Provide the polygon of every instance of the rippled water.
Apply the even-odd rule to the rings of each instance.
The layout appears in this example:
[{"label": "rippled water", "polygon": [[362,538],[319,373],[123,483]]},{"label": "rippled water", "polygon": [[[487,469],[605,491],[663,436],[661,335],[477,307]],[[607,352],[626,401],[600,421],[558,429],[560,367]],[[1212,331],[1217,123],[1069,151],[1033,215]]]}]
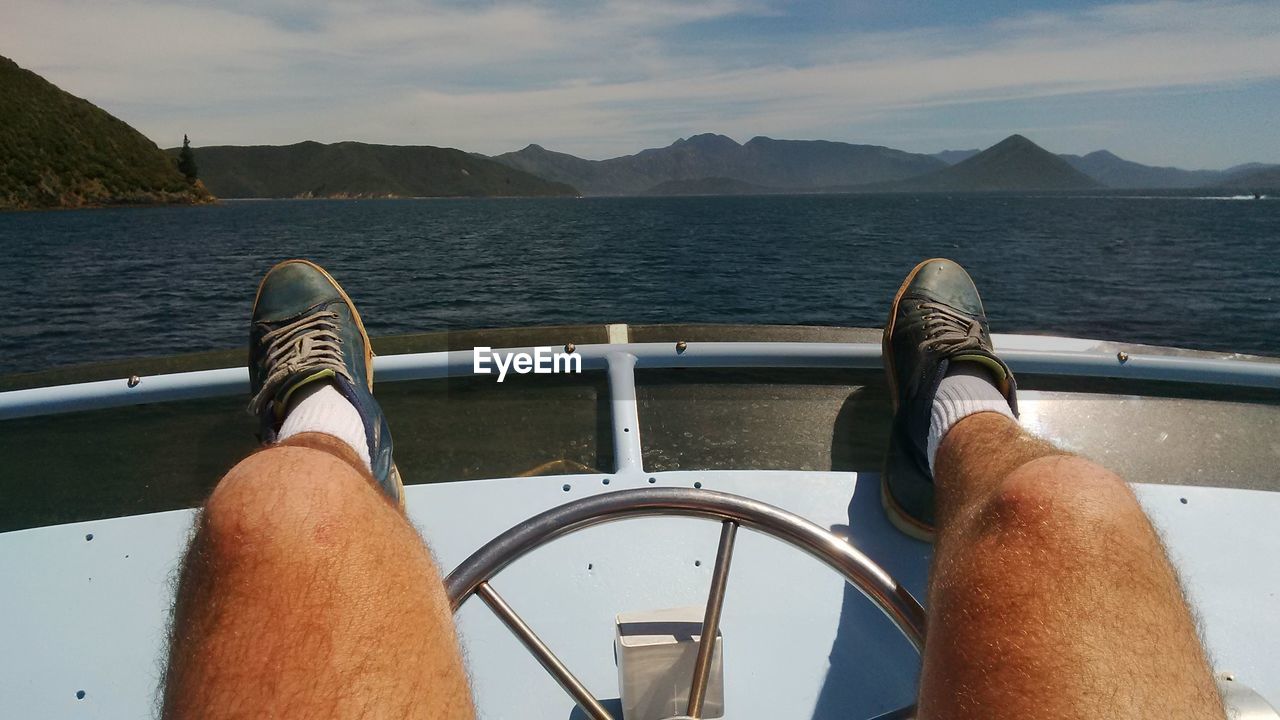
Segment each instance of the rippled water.
[{"label": "rippled water", "polygon": [[595,322],[791,323],[878,326],[903,275],[920,259],[940,254],[961,261],[979,284],[995,331],[1047,333],[1280,355],[1280,201],[1214,200],[1187,197],[971,196],[786,196],[782,197],[227,202],[213,207],[124,209],[0,214],[0,372],[32,371],[55,365],[241,346],[257,277],[275,261],[298,255],[326,265],[358,302],[372,334],[482,327]]}]

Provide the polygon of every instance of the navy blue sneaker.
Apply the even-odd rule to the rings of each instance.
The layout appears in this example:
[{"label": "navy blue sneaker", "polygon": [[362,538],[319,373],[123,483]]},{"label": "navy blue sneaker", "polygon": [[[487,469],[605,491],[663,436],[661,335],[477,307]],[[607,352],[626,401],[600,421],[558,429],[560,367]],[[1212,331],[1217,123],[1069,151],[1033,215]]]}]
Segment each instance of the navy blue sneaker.
[{"label": "navy blue sneaker", "polygon": [[934,534],[934,482],[926,454],[933,399],[952,362],[973,362],[989,370],[1016,417],[1016,382],[1007,365],[995,355],[983,306],[974,282],[960,265],[947,259],[931,259],[918,264],[907,276],[894,299],[883,337],[883,358],[895,411],[888,452],[882,475],[881,500],[891,522],[904,533],[931,542]]},{"label": "navy blue sneaker", "polygon": [[373,478],[394,503],[403,508],[403,484],[392,458],[393,443],[385,416],[372,394],[373,380],[372,347],[359,314],[348,295],[324,269],[306,260],[288,260],[275,265],[260,282],[253,308],[249,354],[252,399],[248,410],[260,420],[262,441],[275,441],[291,396],[301,388],[313,382],[330,382],[356,409],[364,423]]}]

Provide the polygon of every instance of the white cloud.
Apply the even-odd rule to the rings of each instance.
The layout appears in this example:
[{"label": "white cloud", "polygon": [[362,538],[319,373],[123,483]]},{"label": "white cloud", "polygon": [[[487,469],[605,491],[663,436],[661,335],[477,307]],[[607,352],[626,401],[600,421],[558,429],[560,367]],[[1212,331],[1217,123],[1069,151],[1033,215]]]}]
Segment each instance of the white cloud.
[{"label": "white cloud", "polygon": [[594,156],[627,152],[700,130],[796,137],[844,125],[852,135],[860,122],[908,111],[974,102],[1247,82],[1280,77],[1280,15],[1273,0],[1227,0],[1120,4],[1080,11],[1026,14],[978,26],[871,33],[834,28],[802,39],[753,38],[751,56],[687,40],[691,26],[783,12],[756,2],[721,0],[705,3],[623,1],[468,5],[390,0],[369,4],[275,0],[261,2],[181,4],[146,1],[6,0],[0,46],[20,63],[115,112],[164,145],[189,132],[201,143],[286,143],[306,139],[438,144],[494,153],[533,142]]}]

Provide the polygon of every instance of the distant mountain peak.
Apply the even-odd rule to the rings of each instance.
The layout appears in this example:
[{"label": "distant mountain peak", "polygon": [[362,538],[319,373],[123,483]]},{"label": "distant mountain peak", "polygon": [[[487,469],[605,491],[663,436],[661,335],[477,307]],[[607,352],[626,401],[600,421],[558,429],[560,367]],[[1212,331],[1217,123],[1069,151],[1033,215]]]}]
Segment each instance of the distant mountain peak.
[{"label": "distant mountain peak", "polygon": [[1097,150],[1083,156],[1073,155],[1060,156],[1075,168],[1105,186],[1113,188],[1140,189],[1189,188],[1208,186],[1221,182],[1227,173],[1205,170],[1186,170],[1174,167],[1150,166],[1124,159],[1107,150]]},{"label": "distant mountain peak", "polygon": [[1074,168],[1065,160],[1040,147],[1023,135],[1014,134],[982,152],[936,172],[900,183],[899,188],[905,190],[964,192],[977,191],[1076,190],[1096,188],[1100,184]]},{"label": "distant mountain peak", "polygon": [[712,133],[704,133],[695,135],[686,139],[682,138],[673,143],[672,147],[687,145],[699,148],[712,149],[735,149],[741,147],[739,143],[732,139],[724,135]]},{"label": "distant mountain peak", "polygon": [[995,145],[988,149],[988,151],[993,151],[998,149],[1027,148],[1043,149],[1024,135],[1014,133]]}]

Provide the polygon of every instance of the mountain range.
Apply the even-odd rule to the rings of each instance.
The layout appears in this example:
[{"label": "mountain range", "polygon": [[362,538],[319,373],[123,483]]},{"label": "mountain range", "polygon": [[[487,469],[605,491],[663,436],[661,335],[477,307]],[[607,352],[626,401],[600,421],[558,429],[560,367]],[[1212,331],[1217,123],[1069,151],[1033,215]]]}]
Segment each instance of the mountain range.
[{"label": "mountain range", "polygon": [[306,142],[285,146],[213,146],[197,148],[196,155],[202,180],[217,196],[232,198],[388,197],[571,196],[578,194],[574,187],[536,177],[521,170],[455,149],[429,146],[399,146],[344,142],[329,144]]},{"label": "mountain range", "polygon": [[635,154],[601,161],[588,160],[530,145],[520,151],[494,156],[494,160],[544,178],[572,185],[586,195],[633,195],[646,193],[662,183],[720,178],[787,191],[857,185],[910,178],[945,167],[945,163],[937,158],[874,145],[863,145],[817,140],[780,140],[759,136],[742,145],[724,135],[703,134],[680,140],[665,148],[645,150]]},{"label": "mountain range", "polygon": [[531,145],[521,150],[490,157],[445,147],[303,142],[285,146],[207,146],[194,149],[200,181],[185,177],[175,161],[179,149],[162,151],[128,124],[0,57],[0,208],[68,207],[122,203],[206,202],[212,193],[227,198],[668,195],[865,192],[1079,191],[1111,188],[1144,189],[1215,187],[1254,191],[1280,189],[1280,165],[1251,164],[1215,171],[1148,166],[1123,159],[1105,150],[1082,155],[1055,155],[1016,134],[985,150],[947,150],[934,154],[913,153],[882,146],[818,140],[790,140],[756,137],[743,144],[723,135],[702,133],[666,146],[606,160],[589,160]]},{"label": "mountain range", "polygon": [[440,147],[306,142],[285,146],[214,146],[195,149],[203,181],[217,196],[231,198],[623,195],[739,195],[804,193],[897,192],[1075,191],[1097,189],[1167,189],[1222,186],[1244,189],[1277,187],[1273,174],[1280,166],[1252,164],[1221,171],[1195,171],[1143,165],[1101,150],[1084,156],[1052,154],[1021,135],[1014,135],[985,150],[945,151],[932,156],[878,146],[814,140],[780,140],[757,136],[743,145],[724,135],[701,134],[658,148],[606,160],[589,160],[535,146],[491,157]]},{"label": "mountain range", "polygon": [[1077,169],[1109,187],[1126,188],[1188,188],[1214,185],[1226,179],[1224,171],[1198,170],[1185,170],[1173,167],[1156,167],[1125,160],[1106,150],[1099,150],[1083,156],[1065,155],[1060,156]]},{"label": "mountain range", "polygon": [[1223,187],[1246,190],[1256,192],[1262,189],[1280,190],[1280,165],[1273,166],[1254,164],[1250,164],[1245,171],[1234,174],[1219,185]]},{"label": "mountain range", "polygon": [[1276,166],[1254,163],[1219,171],[1150,166],[1126,160],[1104,149],[1085,155],[1053,155],[1017,134],[986,150],[948,150],[929,155],[906,152],[881,146],[810,140],[778,140],[759,136],[742,145],[723,135],[704,134],[678,140],[669,146],[605,160],[589,160],[531,145],[519,151],[495,155],[492,159],[539,176],[572,185],[585,195],[742,194],[899,191],[903,192],[1122,189],[1174,189],[1221,186],[1276,186],[1265,173]]}]

